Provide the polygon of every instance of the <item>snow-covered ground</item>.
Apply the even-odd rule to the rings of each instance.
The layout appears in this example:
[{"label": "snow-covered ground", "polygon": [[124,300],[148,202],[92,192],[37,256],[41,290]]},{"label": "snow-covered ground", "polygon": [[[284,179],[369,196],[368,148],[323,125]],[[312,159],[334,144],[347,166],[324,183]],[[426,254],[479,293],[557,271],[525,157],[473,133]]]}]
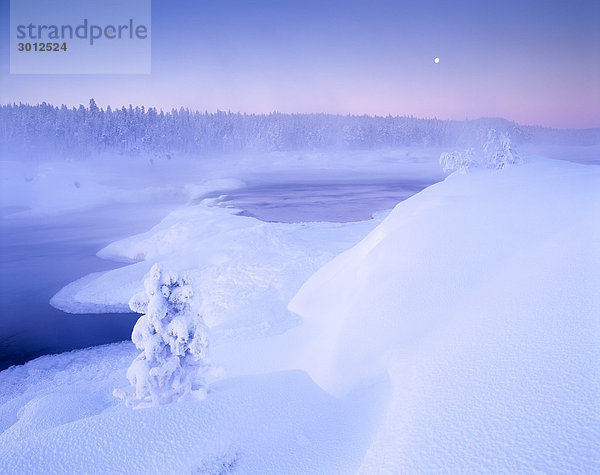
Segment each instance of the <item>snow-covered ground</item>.
[{"label": "snow-covered ground", "polygon": [[600,272],[600,168],[531,158],[528,164],[499,171],[479,171],[466,175],[454,175],[402,203],[363,241],[319,270],[302,288],[289,307],[301,316],[307,344],[302,347],[299,363],[320,386],[338,396],[384,373],[389,376],[392,392],[386,413],[361,467],[365,473],[481,470],[522,471],[597,472],[600,468]]},{"label": "snow-covered ground", "polygon": [[[53,304],[68,311],[122,311],[133,294],[141,289],[143,276],[156,261],[167,269],[187,273],[202,301],[202,313],[211,330],[212,361],[226,371],[223,379],[213,384],[207,399],[133,411],[112,395],[113,389],[128,385],[124,374],[137,352],[131,343],[120,343],[41,358],[0,373],[0,471],[4,473],[77,472],[310,473],[462,471],[567,471],[592,473],[600,470],[600,294],[600,167],[529,157],[525,164],[501,170],[477,170],[465,175],[455,174],[398,204],[391,213],[360,222],[277,223],[242,215],[224,198],[203,199],[206,194],[263,182],[285,183],[314,180],[403,177],[410,181],[439,178],[438,151],[357,152],[351,161],[347,155],[291,154],[269,156],[259,171],[252,157],[240,157],[221,167],[183,170],[166,180],[169,163],[151,184],[146,177],[103,184],[97,171],[89,187],[112,187],[80,201],[82,207],[101,201],[138,199],[140,189],[153,196],[182,196],[186,202],[147,232],[113,242],[98,253],[102,258],[122,260],[129,265],[74,282],[55,295]],[[32,217],[72,204],[72,194],[82,189],[65,170],[65,198],[55,194],[52,206],[14,199],[10,213],[27,206]],[[125,198],[114,189],[134,190]]]},{"label": "snow-covered ground", "polygon": [[344,400],[335,399],[318,387],[303,371],[291,371],[226,379],[214,385],[211,394],[201,403],[188,402],[141,410],[127,409],[112,396],[112,389],[126,383],[124,371],[135,355],[133,345],[122,343],[60,355],[43,357],[22,367],[14,367],[0,373],[0,383],[3,388],[0,422],[3,432],[0,436],[0,467],[3,473],[259,473],[305,473],[350,471],[360,463],[375,427],[381,391],[358,393]]}]

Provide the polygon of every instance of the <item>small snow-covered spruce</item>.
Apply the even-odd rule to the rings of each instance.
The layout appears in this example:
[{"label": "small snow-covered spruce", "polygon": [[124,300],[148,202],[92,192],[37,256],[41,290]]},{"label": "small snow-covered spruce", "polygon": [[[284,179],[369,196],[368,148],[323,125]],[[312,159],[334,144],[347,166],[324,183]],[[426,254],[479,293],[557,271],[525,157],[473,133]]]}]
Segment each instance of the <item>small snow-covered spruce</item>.
[{"label": "small snow-covered spruce", "polygon": [[169,271],[163,271],[159,265],[155,264],[145,278],[144,285],[145,291],[138,294],[130,301],[130,307],[133,311],[144,314],[138,320],[132,332],[132,341],[142,352],[133,362],[127,372],[127,377],[133,388],[125,391],[115,390],[114,394],[125,400],[127,405],[134,408],[141,408],[174,402],[187,398],[195,397],[200,399],[206,396],[206,384],[205,377],[212,369],[207,359],[208,348],[207,329],[200,314],[196,310],[192,287],[187,279]]},{"label": "small snow-covered spruce", "polygon": [[471,148],[461,151],[448,152],[440,154],[440,161],[445,172],[452,172],[467,173],[472,169],[477,167],[495,169],[501,169],[511,165],[518,164],[523,161],[517,152],[515,147],[507,133],[499,133],[494,129],[490,129],[487,134],[487,139],[479,149]]},{"label": "small snow-covered spruce", "polygon": [[460,173],[467,173],[471,167],[475,164],[473,148],[469,148],[461,152],[457,151],[452,152],[442,153],[440,157],[440,162],[443,166],[444,172],[452,172],[457,171]]},{"label": "small snow-covered spruce", "polygon": [[501,169],[511,165],[522,163],[522,158],[518,155],[515,145],[511,141],[509,135],[506,133],[498,133],[494,128],[488,131],[487,140],[483,146],[484,156],[486,160],[486,164],[488,168]]}]

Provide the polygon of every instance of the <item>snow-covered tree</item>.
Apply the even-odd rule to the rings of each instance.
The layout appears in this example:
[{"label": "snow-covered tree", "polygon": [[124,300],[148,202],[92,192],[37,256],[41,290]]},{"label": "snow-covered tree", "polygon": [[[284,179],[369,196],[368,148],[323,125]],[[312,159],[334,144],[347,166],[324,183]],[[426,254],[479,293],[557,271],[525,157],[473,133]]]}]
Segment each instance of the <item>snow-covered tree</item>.
[{"label": "snow-covered tree", "polygon": [[203,398],[206,394],[206,376],[211,370],[207,354],[209,346],[206,327],[201,316],[198,312],[191,285],[185,277],[181,277],[172,272],[164,271],[156,263],[147,275],[144,282],[144,291],[132,298],[129,305],[133,311],[144,314],[138,320],[133,330],[132,340],[142,352],[133,362],[127,372],[127,377],[133,387],[126,391],[115,391],[115,395],[125,400],[130,407],[140,408],[169,403],[192,397]]},{"label": "snow-covered tree", "polygon": [[490,129],[487,136],[487,140],[483,147],[484,155],[486,159],[486,166],[489,168],[501,169],[507,166],[521,163],[522,159],[518,154],[515,147],[507,133],[499,133],[494,129]]},{"label": "snow-covered tree", "polygon": [[511,141],[508,133],[499,133],[494,129],[489,129],[484,143],[476,148],[469,148],[465,150],[443,153],[440,156],[440,161],[445,172],[453,172],[466,173],[471,169],[479,167],[484,168],[501,169],[511,165],[522,163],[522,158],[518,155],[515,145]]},{"label": "snow-covered tree", "polygon": [[460,173],[466,173],[475,165],[474,152],[472,148],[470,148],[463,151],[458,151],[442,153],[440,157],[440,163],[442,164],[444,172],[452,172],[457,171]]}]

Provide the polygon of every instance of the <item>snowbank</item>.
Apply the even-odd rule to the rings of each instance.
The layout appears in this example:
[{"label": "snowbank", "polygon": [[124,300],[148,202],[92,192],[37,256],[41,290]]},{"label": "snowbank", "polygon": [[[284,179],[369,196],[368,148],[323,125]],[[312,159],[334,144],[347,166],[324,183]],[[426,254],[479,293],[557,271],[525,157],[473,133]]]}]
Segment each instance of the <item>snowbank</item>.
[{"label": "snowbank", "polygon": [[373,434],[376,409],[380,403],[378,391],[344,400],[333,398],[315,385],[304,373],[292,371],[229,379],[215,385],[205,401],[174,404],[142,410],[130,410],[110,394],[115,386],[126,384],[125,369],[136,353],[132,343],[122,343],[46,357],[0,372],[0,473],[80,473],[85,472],[126,473],[281,473],[349,472],[357,468]]},{"label": "snowbank", "polygon": [[83,313],[117,311],[127,311],[131,296],[143,290],[142,279],[155,262],[159,262],[163,268],[188,275],[202,303],[201,312],[210,327],[217,327],[217,334],[224,338],[253,337],[269,334],[278,334],[298,324],[298,318],[287,310],[287,304],[306,279],[326,262],[361,239],[381,221],[381,217],[359,223],[266,223],[251,217],[239,215],[240,210],[218,206],[218,200],[204,200],[197,204],[175,210],[149,231],[111,244],[97,253],[103,258],[136,263],[104,273],[88,276],[65,287],[51,300],[51,304],[64,311]]},{"label": "snowbank", "polygon": [[528,164],[499,171],[478,171],[464,176],[456,174],[399,204],[390,215],[359,244],[337,257],[308,280],[289,306],[304,319],[305,350],[298,363],[322,387],[338,396],[386,372],[394,389],[388,411],[363,463],[363,473],[480,470],[505,471],[555,470],[592,472],[600,470],[600,345],[600,168],[535,159]]}]

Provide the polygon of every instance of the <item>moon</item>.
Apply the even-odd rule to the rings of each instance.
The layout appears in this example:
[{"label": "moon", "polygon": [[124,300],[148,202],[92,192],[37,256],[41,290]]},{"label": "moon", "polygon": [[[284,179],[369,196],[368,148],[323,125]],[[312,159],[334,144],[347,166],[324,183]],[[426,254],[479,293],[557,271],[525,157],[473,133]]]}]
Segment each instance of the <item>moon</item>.
[{"label": "moon", "polygon": [[440,58],[439,57],[435,57],[434,59],[434,63],[438,64],[440,62]]}]

